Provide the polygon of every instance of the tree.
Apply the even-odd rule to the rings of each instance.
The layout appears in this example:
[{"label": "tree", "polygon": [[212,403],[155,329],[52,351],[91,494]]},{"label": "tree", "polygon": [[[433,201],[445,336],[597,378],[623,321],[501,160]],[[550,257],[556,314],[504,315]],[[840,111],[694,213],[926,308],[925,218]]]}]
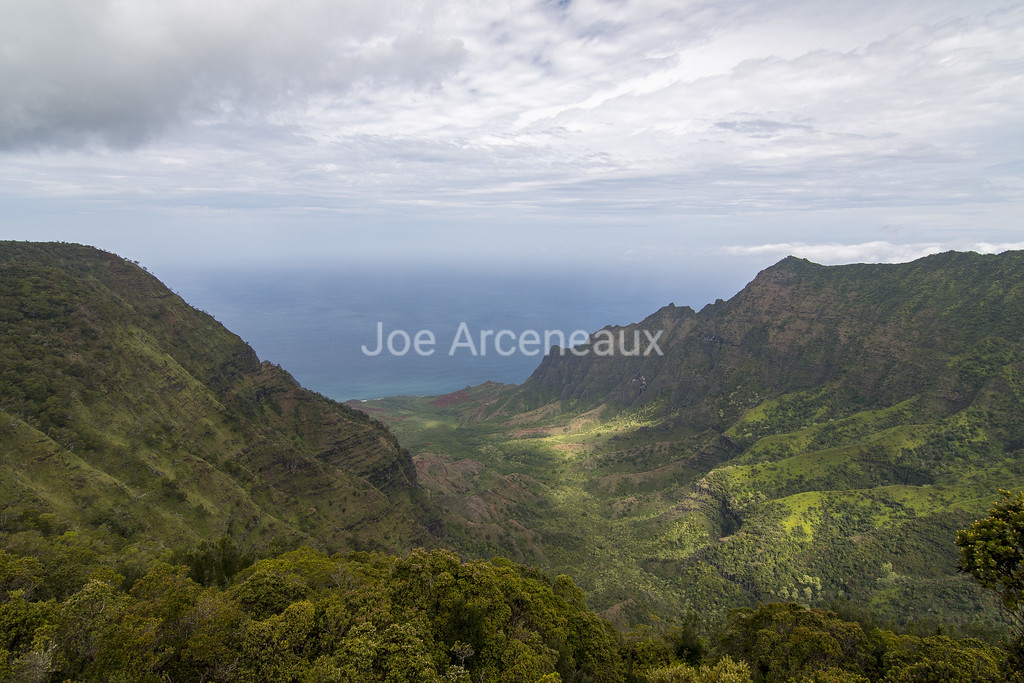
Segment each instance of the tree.
[{"label": "tree", "polygon": [[[707,665],[693,666],[685,663],[653,670],[646,673],[642,678],[647,683],[748,683],[752,680],[749,666],[743,661],[736,662],[726,655],[713,666]],[[842,678],[835,678],[831,681],[842,681]]]},{"label": "tree", "polygon": [[988,517],[975,521],[968,529],[959,531],[955,540],[960,552],[959,570],[971,574],[983,587],[993,590],[998,595],[1000,604],[1008,618],[1014,642],[1020,643],[1024,634],[1024,492],[1013,495],[1008,491],[1000,489],[1003,500],[993,504]]},{"label": "tree", "polygon": [[834,613],[803,606],[795,603],[769,603],[756,608],[738,608],[730,611],[726,628],[718,636],[718,652],[748,662],[755,678],[783,681],[811,676],[818,672],[833,669],[857,673],[864,673],[872,660],[871,643],[859,624],[843,621]]}]

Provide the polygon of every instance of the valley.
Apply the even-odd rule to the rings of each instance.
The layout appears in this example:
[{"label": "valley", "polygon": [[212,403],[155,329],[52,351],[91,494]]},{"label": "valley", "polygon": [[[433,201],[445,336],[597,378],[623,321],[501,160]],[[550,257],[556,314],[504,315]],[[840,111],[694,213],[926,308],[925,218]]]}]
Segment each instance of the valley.
[{"label": "valley", "polygon": [[[962,570],[958,534],[989,514],[1000,489],[1024,489],[1024,253],[935,255],[906,264],[827,267],[791,257],[762,272],[740,294],[697,311],[669,304],[634,325],[600,329],[567,353],[551,352],[522,385],[487,383],[443,395],[338,403],[307,390],[204,312],[195,310],[138,265],[97,249],[68,244],[0,243],[0,677],[12,680],[458,680],[558,681],[1011,680],[1022,660],[993,594]],[[658,353],[604,353],[616,339],[643,339],[658,343]]]},{"label": "valley", "polygon": [[1021,387],[1024,291],[1020,253],[997,257],[945,254],[904,265],[823,267],[791,258],[762,273],[734,298],[700,311],[668,306],[626,331],[664,329],[665,356],[644,357],[550,354],[523,386],[484,384],[440,397],[393,398],[354,404],[388,424],[412,454],[420,480],[446,521],[443,539],[469,556],[502,555],[574,577],[602,615],[620,624],[679,618],[692,611],[717,620],[731,607],[788,599],[821,608],[851,602],[899,625],[932,620],[949,628],[990,629],[998,616],[984,592],[956,570],[955,534],[986,510],[995,491],[1024,483],[1024,397]]}]

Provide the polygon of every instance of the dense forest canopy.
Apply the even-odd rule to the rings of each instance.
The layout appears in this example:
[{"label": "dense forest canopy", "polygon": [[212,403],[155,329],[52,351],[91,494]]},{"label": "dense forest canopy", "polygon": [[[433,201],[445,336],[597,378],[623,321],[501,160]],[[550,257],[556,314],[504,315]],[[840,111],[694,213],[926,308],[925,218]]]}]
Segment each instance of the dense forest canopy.
[{"label": "dense forest canopy", "polygon": [[791,258],[764,272],[733,299],[696,311],[666,307],[640,324],[663,327],[664,358],[548,357],[523,386],[480,385],[443,397],[395,398],[348,407],[309,392],[206,314],[190,307],[135,263],[78,245],[0,243],[0,678],[18,681],[421,681],[1019,681],[1023,499],[1009,492],[991,508],[993,491],[1024,478],[1024,259],[1020,253],[991,257],[949,253],[903,265],[828,268]]},{"label": "dense forest canopy", "polygon": [[689,622],[620,632],[589,610],[584,593],[564,574],[552,579],[537,570],[502,559],[463,561],[449,551],[416,551],[402,558],[376,553],[355,552],[330,556],[306,547],[248,565],[222,586],[194,581],[209,559],[187,566],[155,561],[133,582],[111,569],[112,557],[86,533],[52,531],[51,535],[23,533],[11,541],[44,557],[0,552],[0,675],[19,681],[482,681],[825,681],[997,681],[1012,675],[1005,651],[975,639],[898,634],[872,626],[869,620],[851,621],[831,612],[789,602],[733,610],[719,630],[702,636]]}]

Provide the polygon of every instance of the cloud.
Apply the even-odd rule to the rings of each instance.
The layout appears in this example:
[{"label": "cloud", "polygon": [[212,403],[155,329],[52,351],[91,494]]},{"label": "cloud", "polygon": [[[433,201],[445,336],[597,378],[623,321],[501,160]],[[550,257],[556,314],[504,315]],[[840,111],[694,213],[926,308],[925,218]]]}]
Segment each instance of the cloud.
[{"label": "cloud", "polygon": [[0,148],[46,146],[73,147],[96,141],[114,146],[135,146],[179,123],[190,124],[256,117],[274,120],[304,111],[313,97],[342,94],[361,84],[407,83],[417,87],[436,82],[459,68],[467,55],[459,41],[436,31],[429,8],[390,0],[369,2],[317,0],[79,0],[75,2],[0,0],[0,83]]},{"label": "cloud", "polygon": [[[918,0],[824,3],[807,0],[502,0],[75,0],[0,1],[0,200],[50,216],[57,201],[68,201],[68,221],[82,214],[163,215],[197,223],[197,232],[218,240],[218,218],[228,213],[241,224],[260,220],[266,243],[321,244],[332,237],[347,250],[366,242],[419,255],[425,246],[456,252],[470,242],[515,255],[556,240],[574,258],[583,242],[614,257],[634,246],[645,254],[743,244],[794,245],[817,259],[888,260],[984,241],[996,244],[1014,240],[1023,213],[1024,7],[1010,0]],[[238,232],[222,232],[229,252]],[[284,237],[270,240],[277,223]]]},{"label": "cloud", "polygon": [[897,263],[908,262],[928,255],[952,250],[973,251],[984,254],[993,254],[1005,251],[1024,249],[1024,242],[1004,243],[997,244],[982,242],[962,244],[920,243],[910,244],[895,244],[885,241],[874,241],[857,244],[826,243],[822,244],[790,243],[775,243],[747,246],[730,246],[721,248],[724,253],[735,256],[768,256],[780,258],[791,255],[828,265],[871,262],[876,263]]}]

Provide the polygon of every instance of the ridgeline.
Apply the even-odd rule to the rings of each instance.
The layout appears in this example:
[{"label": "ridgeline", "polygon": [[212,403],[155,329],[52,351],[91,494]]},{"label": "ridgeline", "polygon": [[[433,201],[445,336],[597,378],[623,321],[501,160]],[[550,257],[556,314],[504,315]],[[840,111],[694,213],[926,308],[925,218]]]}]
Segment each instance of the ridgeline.
[{"label": "ridgeline", "polygon": [[547,681],[1013,681],[1021,658],[991,597],[957,568],[956,532],[984,515],[998,488],[1024,488],[1024,254],[942,254],[906,264],[824,267],[791,257],[766,270],[734,298],[696,311],[669,305],[634,326],[606,328],[605,338],[658,338],[663,355],[550,354],[522,386],[486,384],[439,397],[400,397],[347,406],[306,390],[208,315],[192,308],[138,265],[103,251],[77,245],[0,242],[0,679],[16,681]]}]

